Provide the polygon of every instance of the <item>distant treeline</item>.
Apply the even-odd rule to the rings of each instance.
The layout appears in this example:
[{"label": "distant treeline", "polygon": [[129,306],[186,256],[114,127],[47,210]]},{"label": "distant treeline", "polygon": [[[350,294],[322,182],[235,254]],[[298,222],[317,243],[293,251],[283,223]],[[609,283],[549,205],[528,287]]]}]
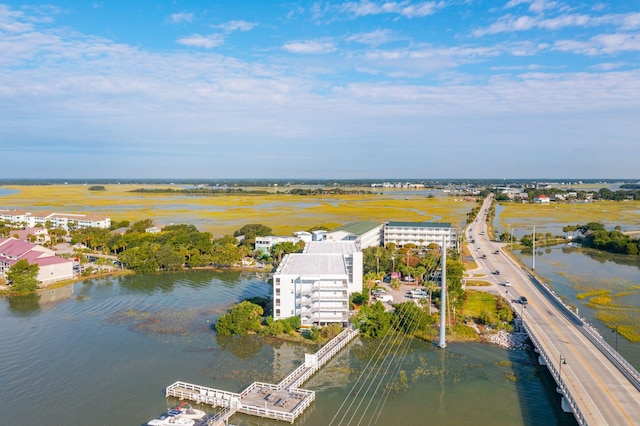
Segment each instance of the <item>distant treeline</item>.
[{"label": "distant treeline", "polygon": [[[549,188],[540,189],[536,188],[523,188],[522,192],[527,194],[527,199],[532,202],[535,197],[543,195],[551,197],[562,195],[567,201],[576,200],[585,200],[589,198],[596,200],[610,200],[614,201],[633,200],[640,200],[640,185],[637,185],[639,189],[624,190],[624,189],[613,191],[607,188],[601,188],[598,190],[579,190],[571,189]],[[500,194],[496,196],[496,201],[505,201],[510,200],[507,194]],[[567,195],[575,193],[575,196],[571,197]],[[621,184],[621,188],[627,186]]]},{"label": "distant treeline", "polygon": [[636,189],[640,190],[640,183],[626,183],[628,184],[623,184],[619,187],[622,189]]},{"label": "distant treeline", "polygon": [[52,179],[0,178],[0,185],[33,185],[84,184],[90,185],[109,184],[139,184],[160,185],[165,184],[188,185],[203,185],[233,187],[260,187],[297,185],[318,186],[367,186],[389,182],[421,183],[430,188],[442,188],[451,185],[464,185],[470,187],[498,186],[511,185],[526,187],[536,183],[551,183],[562,182],[566,184],[596,184],[623,183],[622,188],[626,185],[638,185],[637,179],[579,179],[538,179],[534,181],[530,179],[475,179],[447,178],[441,179],[419,178],[335,179],[328,178],[322,179],[155,179],[151,178],[109,179],[82,178]]},{"label": "distant treeline", "polygon": [[564,232],[574,232],[579,231],[582,235],[582,244],[585,246],[612,253],[638,256],[640,253],[640,239],[633,238],[623,233],[619,227],[611,231],[607,231],[602,223],[595,222],[591,222],[585,225],[565,226],[563,229]]},{"label": "distant treeline", "polygon": [[[142,193],[164,193],[194,195],[208,195],[231,194],[266,195],[273,195],[276,193],[265,190],[248,190],[241,188],[191,188],[187,189],[157,188],[138,188],[129,192]],[[288,189],[279,188],[277,194],[306,195],[330,195],[353,194],[372,194],[372,191],[364,190],[347,190],[340,188],[327,188],[305,189],[296,188]]]}]

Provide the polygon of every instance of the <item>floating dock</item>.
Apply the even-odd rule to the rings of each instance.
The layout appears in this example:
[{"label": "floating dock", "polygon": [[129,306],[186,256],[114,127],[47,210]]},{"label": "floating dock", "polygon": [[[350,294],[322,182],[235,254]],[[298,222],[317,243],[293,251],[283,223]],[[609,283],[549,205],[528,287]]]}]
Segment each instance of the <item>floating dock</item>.
[{"label": "floating dock", "polygon": [[224,425],[237,412],[293,423],[298,416],[315,400],[315,392],[298,388],[356,336],[360,332],[353,328],[347,328],[330,341],[314,354],[305,354],[305,362],[277,384],[254,382],[240,393],[236,393],[178,381],[167,387],[165,393],[167,397],[171,397],[224,408],[209,421],[209,425],[213,426]]}]

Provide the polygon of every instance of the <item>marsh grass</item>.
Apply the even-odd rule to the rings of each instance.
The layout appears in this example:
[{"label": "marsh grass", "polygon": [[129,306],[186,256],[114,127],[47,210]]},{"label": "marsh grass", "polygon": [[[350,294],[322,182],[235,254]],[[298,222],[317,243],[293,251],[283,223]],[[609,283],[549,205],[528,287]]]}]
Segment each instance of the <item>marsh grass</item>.
[{"label": "marsh grass", "polygon": [[584,224],[591,222],[598,222],[606,224],[640,223],[640,200],[623,202],[607,201],[600,201],[591,203],[577,204],[562,203],[545,205],[537,204],[501,203],[504,209],[500,215],[500,224],[503,229],[507,229],[507,223],[516,228],[529,227],[533,225],[557,224],[561,226],[567,225]]},{"label": "marsh grass", "polygon": [[128,185],[105,185],[105,191],[89,191],[86,185],[6,186],[19,192],[3,197],[3,207],[78,213],[92,212],[110,217],[114,221],[126,220],[133,221],[150,218],[162,225],[173,223],[194,223],[200,230],[210,232],[215,236],[229,234],[248,223],[261,223],[271,227],[277,235],[286,235],[318,225],[325,225],[330,229],[347,223],[364,220],[380,222],[391,221],[429,221],[450,222],[454,227],[464,223],[468,212],[475,205],[474,201],[460,198],[415,196],[400,199],[392,194],[359,194],[304,196],[279,193],[254,195],[250,194],[229,194],[210,196],[187,196],[183,194],[150,193],[145,194],[129,192],[140,187],[163,189],[171,185]]},{"label": "marsh grass", "polygon": [[573,285],[575,289],[583,291],[575,295],[578,300],[586,300],[585,305],[595,311],[595,317],[611,329],[617,329],[620,336],[632,342],[640,342],[640,308],[637,303],[629,302],[625,303],[625,298],[636,297],[640,292],[640,285],[628,281],[616,279],[615,280],[595,279],[591,277],[574,276],[567,274],[563,274]]}]

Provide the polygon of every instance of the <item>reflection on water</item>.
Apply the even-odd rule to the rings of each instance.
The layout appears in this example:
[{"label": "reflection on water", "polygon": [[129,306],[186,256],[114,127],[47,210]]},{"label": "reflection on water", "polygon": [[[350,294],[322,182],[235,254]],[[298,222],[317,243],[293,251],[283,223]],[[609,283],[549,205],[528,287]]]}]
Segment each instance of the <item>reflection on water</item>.
[{"label": "reflection on water", "polygon": [[[255,380],[276,383],[304,361],[304,353],[316,352],[317,346],[270,341],[257,336],[221,337],[213,331],[212,324],[232,304],[245,298],[268,295],[272,287],[249,273],[195,271],[175,274],[126,276],[84,281],[73,286],[74,296],[44,303],[38,296],[0,300],[0,319],[3,325],[3,343],[0,347],[0,395],[2,424],[50,424],[54,412],[56,424],[76,425],[95,424],[143,424],[177,402],[165,399],[163,388],[177,380],[238,392]],[[505,350],[484,344],[452,344],[443,351],[426,342],[412,341],[408,354],[388,380],[376,383],[370,390],[359,392],[361,400],[355,400],[352,388],[362,373],[372,371],[366,366],[380,341],[356,339],[308,381],[303,387],[317,391],[315,403],[295,424],[327,425],[345,400],[361,406],[346,415],[387,424],[441,424],[477,425],[484,424],[524,425],[529,424],[573,424],[572,416],[560,412],[558,396],[546,370],[536,364],[533,354]],[[281,423],[239,415],[231,422],[240,425],[276,425]]]}]

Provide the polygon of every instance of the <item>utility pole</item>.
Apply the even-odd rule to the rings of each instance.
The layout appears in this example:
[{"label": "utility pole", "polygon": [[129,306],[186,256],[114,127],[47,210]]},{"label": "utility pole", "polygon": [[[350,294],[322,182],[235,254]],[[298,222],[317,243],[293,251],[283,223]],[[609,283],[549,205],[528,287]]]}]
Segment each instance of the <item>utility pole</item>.
[{"label": "utility pole", "polygon": [[440,318],[440,336],[439,347],[444,348],[447,346],[446,341],[446,320],[447,300],[446,291],[447,287],[446,278],[446,247],[445,238],[443,235],[442,242],[442,259],[441,288]]},{"label": "utility pole", "polygon": [[535,225],[533,228],[533,237],[532,242],[533,240],[532,253],[532,269],[535,270],[535,231]]}]

